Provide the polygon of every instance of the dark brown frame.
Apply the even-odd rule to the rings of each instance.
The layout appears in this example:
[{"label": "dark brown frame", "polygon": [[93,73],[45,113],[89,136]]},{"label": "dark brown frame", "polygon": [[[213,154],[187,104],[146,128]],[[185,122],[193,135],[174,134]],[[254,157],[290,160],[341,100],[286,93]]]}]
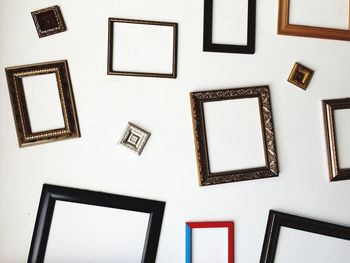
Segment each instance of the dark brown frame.
[{"label": "dark brown frame", "polygon": [[[268,86],[259,86],[257,87],[243,88],[235,89],[217,90],[194,92],[190,93],[195,145],[199,179],[199,184],[202,186],[248,180],[278,176],[278,169],[277,150],[276,150],[270,98],[270,94]],[[259,102],[261,125],[263,136],[264,149],[266,166],[254,168],[214,173],[210,173],[210,168],[206,133],[205,124],[205,120],[203,108],[203,103],[207,102],[240,99],[245,98],[258,98]]]},{"label": "dark brown frame", "polygon": [[345,109],[350,109],[350,98],[342,98],[344,99],[339,99],[323,100],[322,103],[324,122],[325,135],[326,141],[327,151],[327,155],[329,171],[329,177],[330,181],[336,181],[350,179],[350,168],[339,168],[338,158],[336,134],[334,115],[334,110]]},{"label": "dark brown frame", "polygon": [[[301,25],[289,24],[290,2],[291,0],[279,0],[278,28],[278,34],[284,35],[299,36],[304,37],[319,38],[328,39],[343,40],[350,41],[350,27],[348,30],[319,27]],[[350,11],[349,13],[349,20],[350,18]]]},{"label": "dark brown frame", "polygon": [[[313,76],[314,72],[314,71],[308,68],[297,62],[296,62],[289,76],[288,81],[289,82],[299,87],[304,90],[306,90]],[[302,74],[303,77],[301,81],[298,78],[298,74]]]},{"label": "dark brown frame", "polygon": [[[125,19],[117,18],[108,18],[108,44],[107,67],[107,74],[110,75],[134,76],[145,77],[173,78],[177,78],[177,54],[178,32],[178,24],[170,22],[149,21],[143,20]],[[125,23],[138,24],[158,26],[162,26],[173,27],[173,46],[172,69],[172,73],[159,73],[141,72],[137,72],[123,71],[113,70],[113,55],[114,49],[113,51],[114,29],[114,23]]]},{"label": "dark brown frame", "polygon": [[307,232],[328,236],[341,239],[350,240],[350,227],[343,226],[324,222],[303,217],[288,214],[272,210],[270,210],[267,224],[263,246],[260,261],[260,263],[273,263],[274,261],[277,248],[278,240],[281,227],[286,227]]},{"label": "dark brown frame", "polygon": [[[72,87],[69,72],[68,63],[65,59],[61,61],[57,61],[35,64],[5,68],[6,72],[9,91],[17,133],[19,145],[21,147],[37,144],[61,140],[80,137],[80,132]],[[65,127],[63,128],[32,133],[30,121],[24,90],[22,78],[30,76],[40,75],[54,73],[55,73],[56,77]]]}]

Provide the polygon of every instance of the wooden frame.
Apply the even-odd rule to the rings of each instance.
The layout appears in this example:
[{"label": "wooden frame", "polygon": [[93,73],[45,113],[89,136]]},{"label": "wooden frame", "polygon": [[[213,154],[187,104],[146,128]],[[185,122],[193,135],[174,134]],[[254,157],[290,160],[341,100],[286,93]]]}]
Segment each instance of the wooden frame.
[{"label": "wooden frame", "polygon": [[350,109],[350,98],[341,99],[323,100],[322,102],[324,121],[325,136],[326,140],[327,151],[327,155],[329,171],[329,175],[330,181],[336,181],[350,179],[350,168],[343,168],[343,169],[339,167],[338,158],[339,160],[337,148],[338,146],[336,136],[335,124],[334,113],[335,110],[344,109]]},{"label": "wooden frame", "polygon": [[255,54],[255,41],[256,19],[256,0],[248,0],[248,12],[247,41],[247,45],[235,45],[214,43],[212,42],[213,20],[213,0],[204,0],[204,11],[203,44],[203,51],[214,52],[232,53],[251,54]]},{"label": "wooden frame", "polygon": [[128,122],[128,124],[125,130],[122,138],[120,141],[121,144],[139,155],[141,155],[142,152],[148,140],[151,135],[150,133],[143,129],[130,122]]},{"label": "wooden frame", "polygon": [[104,193],[52,185],[44,184],[43,186],[38,210],[28,259],[28,263],[39,263],[44,262],[46,248],[49,236],[51,223],[53,218],[56,201],[62,201],[97,206],[126,210],[145,213],[149,213],[150,215],[144,249],[143,250],[142,263],[151,263],[155,262],[162,223],[165,206],[164,202],[150,200],[118,195]]},{"label": "wooden frame", "polygon": [[348,240],[350,240],[350,227],[333,224],[311,219],[270,210],[267,224],[263,246],[260,261],[260,263],[273,263],[274,261],[278,242],[279,234],[281,227],[285,227],[317,234],[338,238]]},{"label": "wooden frame", "polygon": [[[21,147],[37,144],[61,140],[80,137],[79,127],[74,98],[67,61],[64,60],[58,61],[5,68],[6,72],[8,85],[16,127],[19,145]],[[50,74],[55,73],[58,88],[65,127],[63,128],[38,132],[32,132],[30,120],[25,96],[22,78],[32,76],[47,74]]]},{"label": "wooden frame", "polygon": [[[107,68],[107,74],[110,75],[135,76],[146,77],[175,78],[177,77],[177,53],[178,31],[178,24],[169,22],[150,21],[142,20],[124,19],[118,18],[109,18],[108,23],[108,45]],[[158,26],[162,26],[173,27],[173,45],[172,68],[172,73],[159,73],[141,72],[119,71],[113,69],[113,57],[114,49],[113,51],[114,33],[114,23],[125,23],[138,24]]]},{"label": "wooden frame", "polygon": [[[191,105],[195,144],[198,170],[199,180],[199,184],[203,186],[247,180],[272,177],[278,176],[278,168],[277,153],[275,143],[274,131],[272,119],[272,114],[270,98],[270,94],[268,86],[259,86],[259,87],[219,90],[215,90],[199,92],[194,92],[190,93]],[[244,98],[258,98],[260,111],[261,126],[263,134],[263,139],[266,165],[262,167],[214,173],[210,173],[210,168],[207,141],[207,137],[205,127],[205,121],[203,107],[203,103],[207,102],[240,99]]]},{"label": "wooden frame", "polygon": [[[290,5],[290,1],[294,0],[279,0],[279,4],[278,27],[278,34],[284,35],[299,36],[304,37],[319,38],[328,39],[343,40],[350,41],[350,28],[346,30],[329,28],[300,25],[290,24],[289,21]],[[350,20],[350,13],[349,18]]]},{"label": "wooden frame", "polygon": [[220,221],[218,222],[187,222],[186,225],[186,263],[192,263],[192,229],[199,228],[227,228],[228,230],[228,263],[234,263],[234,222],[228,221]]},{"label": "wooden frame", "polygon": [[306,67],[301,64],[296,62],[289,76],[288,81],[289,82],[299,87],[304,90],[306,90],[313,76],[314,72],[314,71]]}]

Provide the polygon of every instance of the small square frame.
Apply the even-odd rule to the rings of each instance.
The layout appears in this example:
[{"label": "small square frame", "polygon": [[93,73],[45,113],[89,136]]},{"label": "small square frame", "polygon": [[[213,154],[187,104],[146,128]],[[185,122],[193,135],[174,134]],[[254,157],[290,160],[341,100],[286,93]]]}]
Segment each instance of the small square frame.
[{"label": "small square frame", "polygon": [[[127,19],[117,18],[108,18],[108,45],[107,68],[107,74],[110,75],[134,76],[145,77],[173,78],[177,78],[177,54],[178,32],[178,24],[170,22],[151,21],[143,20]],[[113,69],[113,57],[114,49],[113,51],[114,33],[114,23],[121,23],[140,24],[147,25],[162,26],[173,27],[173,45],[172,68],[172,73],[162,73],[140,72],[122,71]]]},{"label": "small square frame", "polygon": [[[44,143],[80,137],[80,132],[72,87],[69,72],[68,63],[67,60],[57,61],[19,66],[5,68],[8,85],[17,133],[19,145],[21,147]],[[57,82],[57,86],[60,99],[65,128],[56,129],[37,132],[32,132],[30,120],[24,90],[22,78],[24,77],[41,75],[55,73]]]},{"label": "small square frame", "polygon": [[192,229],[209,228],[227,228],[228,230],[228,263],[234,263],[234,222],[230,221],[219,221],[215,222],[186,222],[186,263],[192,263]]},{"label": "small square frame", "polygon": [[128,124],[124,132],[121,140],[120,141],[121,144],[135,152],[140,156],[148,140],[151,135],[152,134],[143,129],[130,122],[128,122]]},{"label": "small square frame", "polygon": [[304,90],[306,90],[313,76],[314,72],[314,71],[308,68],[297,62],[296,62],[289,76],[288,81],[289,82],[299,87]]},{"label": "small square frame", "polygon": [[346,109],[350,109],[350,98],[342,98],[344,99],[339,99],[323,100],[322,103],[324,122],[325,138],[326,140],[327,154],[329,173],[329,177],[330,181],[349,180],[350,178],[350,168],[340,168],[338,160],[339,158],[337,149],[338,147],[336,136],[335,122],[334,113],[335,110]]},{"label": "small square frame", "polygon": [[46,8],[31,12],[32,17],[34,21],[35,25],[39,38],[59,33],[65,31],[66,31],[66,26],[60,9],[59,6],[55,5],[55,6],[48,7]]}]

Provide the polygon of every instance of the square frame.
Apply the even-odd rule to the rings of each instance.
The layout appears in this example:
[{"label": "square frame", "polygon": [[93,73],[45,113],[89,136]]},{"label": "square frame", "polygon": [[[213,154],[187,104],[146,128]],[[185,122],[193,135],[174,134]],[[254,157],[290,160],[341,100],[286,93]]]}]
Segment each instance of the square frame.
[{"label": "square frame", "polygon": [[192,229],[207,228],[228,228],[228,263],[234,263],[234,222],[230,221],[218,221],[216,222],[186,222],[186,263],[192,263]]},{"label": "square frame", "polygon": [[[313,76],[314,72],[314,71],[308,68],[297,62],[296,62],[288,78],[288,82],[289,82],[301,88],[301,89],[306,90]],[[300,77],[301,75],[302,79],[300,79]]]},{"label": "square frame", "polygon": [[263,246],[260,261],[260,263],[273,263],[274,261],[277,248],[279,234],[281,227],[286,227],[307,232],[348,240],[350,240],[350,227],[343,226],[324,222],[316,220],[284,213],[272,210],[270,210],[267,224]]},{"label": "square frame", "polygon": [[92,191],[45,184],[44,183],[42,190],[40,201],[35,224],[30,250],[28,258],[28,262],[33,263],[40,263],[44,262],[45,254],[50,231],[51,224],[54,213],[55,205],[56,201],[62,201],[90,205],[111,208],[119,209],[137,212],[149,213],[150,215],[147,232],[145,240],[145,245],[143,250],[142,263],[155,263],[165,206],[165,202],[151,200],[125,196]]},{"label": "square frame", "polygon": [[[278,176],[278,167],[277,152],[275,143],[274,130],[272,119],[272,112],[270,98],[270,94],[268,86],[260,86],[256,87],[218,90],[194,92],[190,93],[193,126],[199,181],[200,186],[205,186],[209,185],[233,182]],[[262,167],[213,173],[210,172],[209,156],[208,151],[203,104],[207,102],[230,100],[245,98],[258,98],[259,104],[261,124],[263,135],[263,139],[266,165]]]},{"label": "square frame", "polygon": [[329,173],[329,177],[330,181],[346,180],[350,179],[350,167],[341,169],[339,166],[338,159],[337,143],[336,134],[334,114],[334,110],[345,109],[350,109],[350,98],[345,98],[341,99],[322,100],[322,105],[324,121],[324,125],[326,142],[327,154]]},{"label": "square frame", "polygon": [[[108,18],[108,44],[107,67],[107,74],[110,75],[133,76],[146,77],[173,78],[177,78],[177,62],[178,28],[178,23],[168,22],[153,21],[143,20],[127,19],[117,18]],[[114,23],[125,23],[146,25],[161,26],[173,27],[173,44],[172,69],[172,73],[159,73],[143,72],[121,71],[113,69],[113,57],[114,49],[113,51],[114,35]]]},{"label": "square frame", "polygon": [[143,129],[130,122],[128,122],[128,124],[120,141],[121,144],[126,147],[135,152],[140,156],[148,140],[151,135],[152,134]]},{"label": "square frame", "polygon": [[[44,143],[80,137],[80,132],[72,87],[69,72],[68,63],[65,59],[60,61],[57,61],[42,63],[13,67],[9,67],[5,69],[6,73],[13,113],[16,127],[19,145],[21,147]],[[24,90],[22,77],[35,76],[55,73],[65,127],[57,129],[36,132],[32,132],[29,115]]]},{"label": "square frame", "polygon": [[232,53],[249,54],[255,54],[255,42],[256,20],[256,0],[248,0],[248,12],[247,17],[248,15],[247,30],[247,45],[240,45],[222,44],[214,43],[212,42],[213,20],[213,0],[204,0],[204,11],[203,34],[203,51],[212,52]]},{"label": "square frame", "polygon": [[[55,5],[56,6],[53,6],[38,10],[31,12],[32,17],[39,37],[40,38],[51,35],[66,31],[66,26],[60,9],[59,6]],[[43,16],[45,17],[40,17]]]},{"label": "square frame", "polygon": [[[291,0],[279,0],[278,28],[278,34],[282,35],[286,35],[306,37],[328,39],[341,40],[350,41],[350,29],[347,30],[330,28],[301,25],[291,24],[289,23],[290,3]],[[349,20],[350,18],[350,11],[349,13]]]}]

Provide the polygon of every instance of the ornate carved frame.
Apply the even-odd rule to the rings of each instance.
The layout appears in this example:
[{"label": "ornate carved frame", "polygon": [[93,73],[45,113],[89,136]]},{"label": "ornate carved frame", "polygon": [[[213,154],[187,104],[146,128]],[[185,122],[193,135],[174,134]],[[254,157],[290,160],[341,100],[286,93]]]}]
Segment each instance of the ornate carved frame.
[{"label": "ornate carved frame", "polygon": [[342,109],[350,109],[350,98],[344,98],[342,99],[323,100],[322,102],[324,121],[325,136],[326,140],[329,175],[330,181],[336,181],[350,179],[350,168],[340,168],[338,161],[339,158],[337,148],[336,130],[335,126],[334,111]]},{"label": "ornate carved frame", "polygon": [[[274,131],[272,119],[272,114],[270,98],[270,94],[268,86],[261,86],[257,87],[243,88],[235,89],[217,90],[194,92],[190,93],[194,134],[197,162],[199,178],[199,184],[203,186],[240,181],[278,176],[278,168],[277,153],[275,143]],[[203,107],[203,103],[207,102],[240,99],[244,98],[258,98],[259,102],[261,125],[263,136],[265,159],[266,165],[262,167],[239,170],[221,172],[217,173],[211,173],[210,169],[205,122]]]},{"label": "ornate carved frame", "polygon": [[[68,65],[67,61],[64,60],[58,61],[5,68],[6,72],[8,85],[16,127],[19,145],[21,147],[37,144],[61,140],[80,137],[80,133],[74,98],[69,73]],[[30,120],[25,96],[22,78],[32,76],[47,74],[50,74],[54,73],[56,77],[65,127],[63,128],[38,132],[32,132]]]},{"label": "ornate carved frame", "polygon": [[267,224],[263,246],[260,261],[260,263],[273,263],[275,258],[276,251],[278,242],[279,234],[281,227],[285,227],[317,234],[333,237],[341,239],[350,240],[350,227],[333,224],[311,219],[270,210]]}]

